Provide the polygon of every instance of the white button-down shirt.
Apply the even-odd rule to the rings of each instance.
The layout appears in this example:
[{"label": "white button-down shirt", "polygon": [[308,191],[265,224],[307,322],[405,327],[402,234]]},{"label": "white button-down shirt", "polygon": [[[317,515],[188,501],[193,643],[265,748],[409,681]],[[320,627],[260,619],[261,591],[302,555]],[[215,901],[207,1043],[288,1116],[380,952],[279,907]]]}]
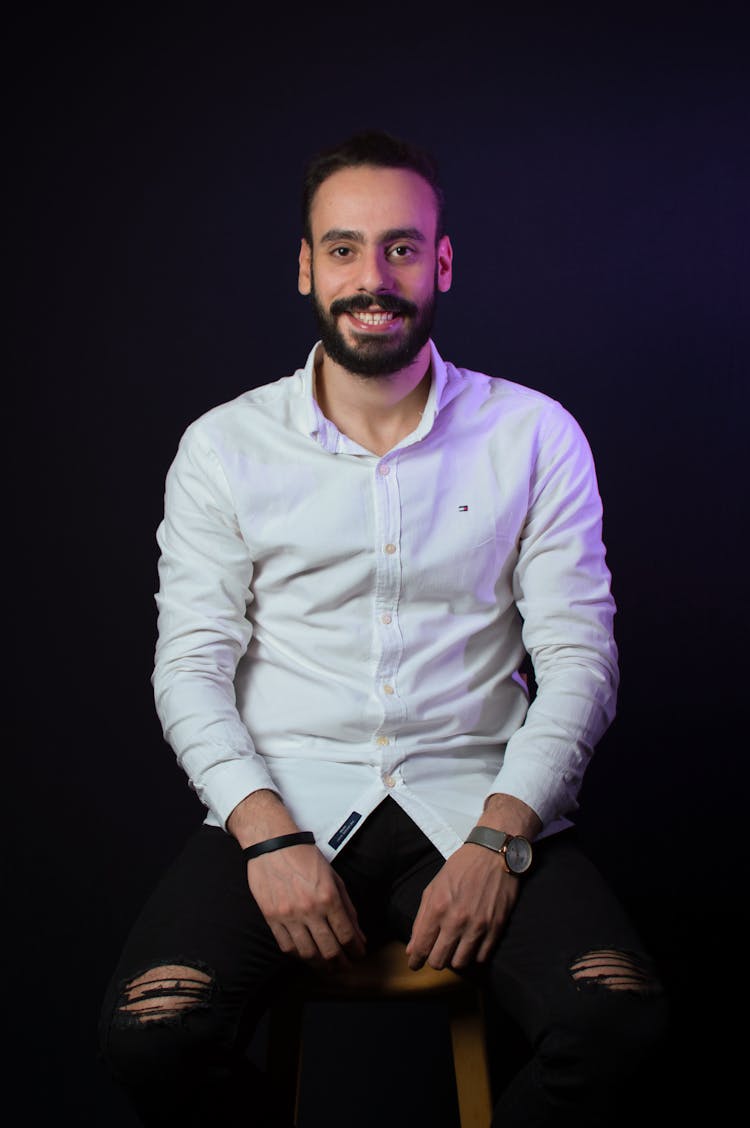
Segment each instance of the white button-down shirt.
[{"label": "white button-down shirt", "polygon": [[[261,787],[278,791],[302,829],[312,830],[324,855],[331,859],[386,795],[398,802],[447,858],[479,819],[486,795],[499,791],[522,799],[538,813],[548,834],[568,824],[592,750],[614,716],[618,674],[612,627],[615,610],[601,534],[601,507],[591,452],[579,425],[559,403],[536,391],[444,362],[432,343],[432,387],[418,428],[381,458],[348,439],[321,413],[314,396],[315,345],[304,368],[209,411],[187,428],[167,477],[164,518],[159,528],[158,637],[153,685],[163,731],[207,811],[206,821],[221,827],[241,799]],[[529,652],[538,688],[532,704],[519,669]]]}]

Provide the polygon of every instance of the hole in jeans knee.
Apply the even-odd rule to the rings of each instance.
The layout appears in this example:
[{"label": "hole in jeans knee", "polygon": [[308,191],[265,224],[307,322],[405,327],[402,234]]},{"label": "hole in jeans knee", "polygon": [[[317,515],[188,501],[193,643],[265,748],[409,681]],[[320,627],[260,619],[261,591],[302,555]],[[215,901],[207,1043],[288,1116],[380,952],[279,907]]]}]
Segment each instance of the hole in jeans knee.
[{"label": "hole in jeans knee", "polygon": [[575,959],[569,969],[578,986],[596,988],[602,987],[614,991],[625,991],[643,994],[652,994],[660,991],[660,985],[644,958],[612,948],[595,950]]},{"label": "hole in jeans knee", "polygon": [[187,964],[164,964],[147,970],[128,981],[124,985],[115,1015],[115,1021],[125,1024],[145,1024],[153,1021],[175,1019],[187,1012],[206,1006],[210,998],[213,986],[213,977],[204,970]]}]

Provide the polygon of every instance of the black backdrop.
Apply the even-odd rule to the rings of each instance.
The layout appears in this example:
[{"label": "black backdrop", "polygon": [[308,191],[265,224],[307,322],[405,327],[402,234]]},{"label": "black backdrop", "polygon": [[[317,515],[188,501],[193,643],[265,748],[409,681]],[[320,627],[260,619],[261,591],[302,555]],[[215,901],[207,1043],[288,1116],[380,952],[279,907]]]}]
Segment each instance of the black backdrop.
[{"label": "black backdrop", "polygon": [[676,1004],[674,1093],[688,1108],[723,1100],[732,1077],[723,1006],[746,962],[736,932],[744,922],[745,724],[747,373],[747,42],[737,6],[637,7],[502,4],[442,12],[418,5],[293,13],[282,7],[250,16],[239,6],[150,12],[31,9],[8,27],[11,322],[12,464],[6,479],[21,522],[9,551],[16,642],[8,659],[20,722],[7,747],[6,803],[12,816],[7,933],[19,941],[6,972],[19,1000],[7,1015],[19,1060],[12,1073],[34,1124],[44,1123],[49,1103],[81,1127],[132,1123],[97,1068],[94,1031],[100,995],[125,930],[159,869],[202,815],[156,725],[149,681],[154,641],[155,529],[161,514],[163,478],[183,429],[200,411],[298,367],[312,343],[314,326],[296,287],[299,179],[306,156],[358,127],[375,123],[429,146],[442,162],[455,255],[455,286],[440,302],[435,338],[447,359],[538,387],[563,401],[585,427],[597,460],[616,599],[623,679],[618,719],[601,744],[586,781],[579,824],[653,944]]}]

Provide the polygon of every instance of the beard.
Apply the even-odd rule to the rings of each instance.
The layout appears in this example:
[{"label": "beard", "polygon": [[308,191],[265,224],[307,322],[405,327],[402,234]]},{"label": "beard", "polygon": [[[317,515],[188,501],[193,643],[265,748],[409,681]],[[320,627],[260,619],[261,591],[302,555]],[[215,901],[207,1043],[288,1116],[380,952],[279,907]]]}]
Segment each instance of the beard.
[{"label": "beard", "polygon": [[[331,359],[350,373],[363,377],[387,376],[406,368],[414,361],[420,351],[430,338],[435,318],[437,286],[421,309],[414,303],[394,295],[375,296],[360,294],[334,301],[327,311],[318,300],[313,279],[311,278],[311,300],[320,338],[326,353]],[[384,311],[396,313],[410,319],[396,341],[379,336],[355,333],[356,343],[349,345],[338,327],[337,318],[343,313],[367,309],[374,304]]]}]

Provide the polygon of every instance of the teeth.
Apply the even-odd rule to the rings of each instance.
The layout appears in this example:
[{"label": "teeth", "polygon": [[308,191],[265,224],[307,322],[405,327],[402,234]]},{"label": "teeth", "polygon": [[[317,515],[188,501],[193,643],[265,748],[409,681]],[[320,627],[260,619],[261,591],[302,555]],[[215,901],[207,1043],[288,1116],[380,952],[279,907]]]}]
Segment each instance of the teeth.
[{"label": "teeth", "polygon": [[379,312],[375,313],[369,312],[358,312],[355,316],[361,321],[366,324],[377,325],[386,323],[392,320],[395,315],[390,312]]}]

